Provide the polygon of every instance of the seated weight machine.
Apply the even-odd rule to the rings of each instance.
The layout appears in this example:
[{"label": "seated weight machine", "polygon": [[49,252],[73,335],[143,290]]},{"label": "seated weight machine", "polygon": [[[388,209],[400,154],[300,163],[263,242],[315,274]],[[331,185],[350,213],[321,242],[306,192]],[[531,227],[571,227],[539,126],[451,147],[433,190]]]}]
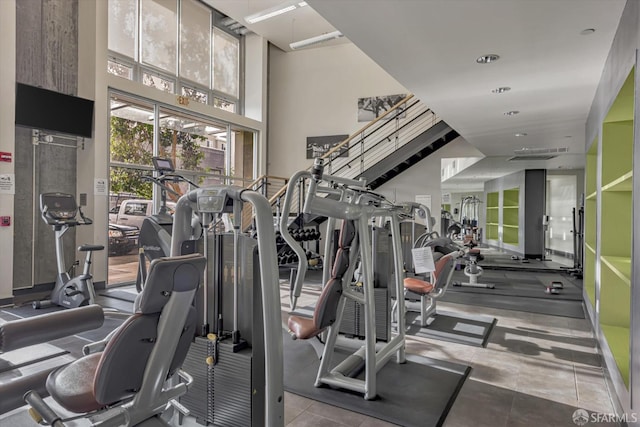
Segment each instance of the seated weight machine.
[{"label": "seated weight machine", "polygon": [[[411,276],[404,278],[404,294],[406,310],[420,313],[420,325],[425,328],[431,324],[436,314],[436,308],[437,300],[443,297],[452,281],[452,275],[460,257],[465,256],[465,250],[448,237],[439,237],[437,232],[431,230],[431,222],[427,220],[427,227],[425,232],[415,239],[413,249],[427,248],[432,251],[435,269],[427,279],[416,273],[412,257],[408,256],[408,264]],[[430,218],[430,213],[426,207],[418,205],[414,208],[419,213],[426,210],[426,214]],[[393,308],[394,313],[397,309],[397,302]]]},{"label": "seated weight machine", "polygon": [[[297,274],[291,285],[291,305],[293,310],[300,294],[307,267],[306,258],[287,229],[286,219],[289,213],[295,186],[301,179],[309,179],[302,213],[327,216],[327,229],[325,245],[325,259],[323,271],[324,286],[315,308],[313,318],[308,318],[291,315],[288,320],[289,331],[294,339],[308,340],[326,332],[323,352],[315,383],[316,388],[325,385],[362,393],[368,401],[377,396],[376,374],[395,354],[397,363],[405,363],[405,337],[404,316],[398,316],[399,331],[385,344],[376,349],[376,319],[374,295],[371,236],[369,225],[373,218],[389,217],[394,263],[396,295],[403,292],[403,273],[399,224],[401,215],[406,212],[406,206],[393,206],[381,196],[369,191],[362,180],[358,181],[324,174],[324,161],[317,158],[311,171],[301,171],[291,177],[283,208],[280,230],[284,239],[295,251],[300,251]],[[334,366],[332,362],[345,305],[348,299],[361,303],[365,318],[365,331],[364,344],[342,362]],[[338,219],[342,220],[340,235],[337,240],[338,247],[334,263],[330,262],[333,243],[333,230]],[[359,259],[361,263],[361,293],[352,286],[354,271]],[[404,314],[404,299],[399,300],[399,311]],[[364,381],[355,377],[364,369]]]},{"label": "seated weight machine", "polygon": [[[280,427],[284,425],[284,404],[282,326],[276,244],[271,207],[264,196],[254,191],[232,186],[217,185],[191,190],[179,199],[175,209],[171,245],[171,256],[182,253],[201,232],[193,228],[193,214],[199,217],[204,230],[203,249],[207,259],[204,282],[196,294],[196,304],[200,325],[185,361],[185,369],[194,377],[194,388],[179,400],[200,423],[223,426]],[[241,230],[244,204],[250,205],[254,211],[255,237]],[[232,225],[232,231],[226,231],[226,220]]]},{"label": "seated weight machine", "polygon": [[91,348],[97,352],[91,352],[83,357],[50,373],[46,382],[46,390],[61,407],[78,415],[65,419],[46,403],[35,389],[26,393],[24,399],[33,408],[29,411],[39,423],[42,419],[51,426],[63,426],[65,422],[81,418],[89,421],[90,425],[110,426],[125,426],[168,427],[169,423],[159,416],[171,405],[180,408],[175,399],[184,394],[193,382],[193,377],[180,369],[192,340],[196,326],[196,317],[192,302],[203,275],[206,260],[197,254],[179,257],[155,259],[151,264],[148,277],[142,292],[136,300],[134,313],[105,341],[104,346]]}]

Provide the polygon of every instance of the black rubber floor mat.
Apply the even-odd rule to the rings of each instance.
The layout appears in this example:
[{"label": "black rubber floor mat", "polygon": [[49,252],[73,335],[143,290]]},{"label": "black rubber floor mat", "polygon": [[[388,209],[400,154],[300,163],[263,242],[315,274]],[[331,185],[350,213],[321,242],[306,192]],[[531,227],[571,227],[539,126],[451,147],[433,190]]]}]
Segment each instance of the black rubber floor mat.
[{"label": "black rubber floor mat", "polygon": [[[428,427],[442,425],[458,393],[470,371],[470,367],[408,354],[406,364],[396,364],[393,358],[378,372],[377,379],[378,398],[367,402],[361,394],[345,390],[338,390],[327,387],[314,387],[319,361],[310,344],[300,340],[293,341],[289,335],[283,332],[284,347],[285,389],[289,392],[402,426]],[[333,359],[337,363],[349,354],[336,352]]]}]

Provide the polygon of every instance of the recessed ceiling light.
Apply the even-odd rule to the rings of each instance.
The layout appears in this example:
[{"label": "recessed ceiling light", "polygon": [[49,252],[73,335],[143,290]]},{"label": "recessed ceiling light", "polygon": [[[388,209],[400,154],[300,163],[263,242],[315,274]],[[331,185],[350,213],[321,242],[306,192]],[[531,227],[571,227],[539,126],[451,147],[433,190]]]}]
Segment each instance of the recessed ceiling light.
[{"label": "recessed ceiling light", "polygon": [[491,63],[497,61],[500,57],[499,55],[495,54],[489,54],[478,57],[475,61],[480,64],[484,64]]},{"label": "recessed ceiling light", "polygon": [[518,112],[520,111],[514,110],[510,111],[508,111],[503,114],[507,116],[512,116],[520,113]]},{"label": "recessed ceiling light", "polygon": [[588,35],[593,34],[596,30],[593,28],[588,28],[583,30],[579,33],[582,35]]},{"label": "recessed ceiling light", "polygon": [[504,93],[511,90],[511,88],[509,87],[499,87],[494,89],[493,88],[492,93],[494,93],[499,94]]},{"label": "recessed ceiling light", "polygon": [[514,135],[517,137],[521,137],[526,136],[529,134],[522,132],[517,133]]}]

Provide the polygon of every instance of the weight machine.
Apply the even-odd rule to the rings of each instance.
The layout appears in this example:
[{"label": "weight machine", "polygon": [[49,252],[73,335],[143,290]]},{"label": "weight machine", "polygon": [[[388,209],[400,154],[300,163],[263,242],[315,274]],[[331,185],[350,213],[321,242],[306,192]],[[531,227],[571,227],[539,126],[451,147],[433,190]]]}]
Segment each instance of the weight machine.
[{"label": "weight machine", "polygon": [[[398,331],[387,343],[376,349],[376,321],[371,234],[369,226],[373,218],[389,218],[394,264],[396,296],[403,293],[403,276],[400,231],[399,226],[400,216],[407,213],[407,207],[392,205],[381,196],[368,190],[364,180],[358,181],[324,174],[324,161],[317,158],[311,171],[299,171],[291,177],[283,208],[280,230],[284,239],[295,251],[300,251],[297,274],[291,285],[291,305],[293,310],[300,295],[307,267],[303,251],[288,232],[286,222],[289,212],[296,183],[304,178],[310,180],[302,213],[328,216],[324,256],[325,260],[323,271],[324,286],[311,319],[292,315],[288,321],[289,331],[293,338],[306,340],[317,336],[326,331],[324,348],[315,384],[316,388],[325,385],[362,393],[368,401],[377,396],[376,379],[377,372],[395,355],[397,363],[405,363],[405,316],[397,316]],[[365,319],[364,345],[337,365],[332,364],[346,301],[355,301],[362,305]],[[342,220],[341,232],[337,239],[338,247],[333,265],[326,261],[331,258],[336,219]],[[361,266],[361,291],[357,291],[352,285],[355,269],[359,259]],[[404,299],[399,299],[399,311],[404,314]],[[364,369],[364,381],[354,377]]]},{"label": "weight machine", "polygon": [[[195,342],[191,345],[184,367],[194,378],[194,386],[180,401],[200,423],[221,426],[284,426],[283,357],[279,282],[275,238],[271,208],[266,198],[257,192],[230,186],[212,186],[189,191],[178,200],[175,210],[171,246],[171,256],[182,253],[199,234],[192,226],[193,213],[197,215],[206,231],[203,243],[207,261],[204,282],[196,296],[196,303],[200,325]],[[256,239],[240,231],[244,203],[249,203],[255,211]],[[232,232],[225,231],[224,221],[232,224]]]}]

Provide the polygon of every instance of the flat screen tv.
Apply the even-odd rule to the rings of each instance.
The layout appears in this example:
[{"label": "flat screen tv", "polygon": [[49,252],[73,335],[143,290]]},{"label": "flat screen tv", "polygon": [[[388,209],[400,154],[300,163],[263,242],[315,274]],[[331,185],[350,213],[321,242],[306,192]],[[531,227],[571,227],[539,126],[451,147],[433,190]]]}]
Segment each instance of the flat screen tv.
[{"label": "flat screen tv", "polygon": [[15,121],[16,125],[57,132],[90,138],[92,137],[92,128],[94,101],[28,85],[17,83],[16,88],[16,98]]}]

